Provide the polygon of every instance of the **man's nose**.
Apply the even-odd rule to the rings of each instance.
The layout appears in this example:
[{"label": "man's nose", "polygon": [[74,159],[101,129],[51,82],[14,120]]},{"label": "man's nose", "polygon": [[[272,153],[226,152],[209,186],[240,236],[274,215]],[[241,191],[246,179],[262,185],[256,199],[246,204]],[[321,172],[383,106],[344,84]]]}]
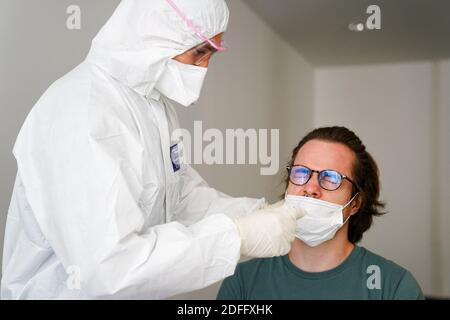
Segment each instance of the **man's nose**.
[{"label": "man's nose", "polygon": [[309,180],[304,186],[303,190],[304,192],[303,196],[308,196],[316,198],[319,198],[321,194],[321,188],[318,181],[317,174],[318,173],[313,172]]}]

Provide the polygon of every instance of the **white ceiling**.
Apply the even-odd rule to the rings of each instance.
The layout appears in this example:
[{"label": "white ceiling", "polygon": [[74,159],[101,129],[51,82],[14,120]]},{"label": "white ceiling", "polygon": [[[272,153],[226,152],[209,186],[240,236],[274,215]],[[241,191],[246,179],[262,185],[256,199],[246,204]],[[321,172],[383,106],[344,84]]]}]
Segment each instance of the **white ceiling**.
[{"label": "white ceiling", "polygon": [[[311,63],[316,66],[345,65],[437,59],[450,57],[450,0],[242,0],[248,5],[270,25]],[[352,22],[365,22],[370,15],[366,13],[367,7],[373,4],[378,5],[381,10],[381,30],[366,30],[362,32],[350,32],[347,25]]]}]

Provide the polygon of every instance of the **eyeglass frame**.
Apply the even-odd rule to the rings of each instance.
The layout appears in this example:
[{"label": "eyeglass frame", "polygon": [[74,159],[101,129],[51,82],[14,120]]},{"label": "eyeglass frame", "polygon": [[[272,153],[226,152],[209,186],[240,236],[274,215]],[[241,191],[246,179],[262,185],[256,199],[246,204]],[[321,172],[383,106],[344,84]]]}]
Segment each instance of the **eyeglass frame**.
[{"label": "eyeglass frame", "polygon": [[[342,181],[344,180],[348,180],[359,192],[361,189],[354,181],[347,176],[342,174],[338,171],[333,169],[315,170],[312,169],[304,165],[293,165],[291,166],[287,166],[286,168],[288,172],[288,178],[291,183],[298,186],[303,186],[307,184],[310,180],[313,175],[313,173],[317,173],[317,180],[320,187],[325,190],[330,191],[335,191],[339,189],[342,185]],[[325,171],[332,171],[338,174],[341,178],[341,182],[337,188],[332,190],[327,189],[322,186],[319,178],[320,174]],[[291,179],[291,171],[293,167],[302,167],[307,169],[312,173],[310,173],[308,178],[305,183],[300,185],[301,184],[294,183]]]},{"label": "eyeglass frame", "polygon": [[[203,61],[207,58],[211,57],[214,54],[219,51],[215,48],[208,42],[205,41],[194,47],[186,51],[185,53],[189,53],[189,52],[198,50],[201,48],[206,47],[209,52],[210,53],[206,53],[193,63],[195,64],[193,65],[200,65],[202,61]],[[224,43],[222,40],[221,45],[225,44]]]}]

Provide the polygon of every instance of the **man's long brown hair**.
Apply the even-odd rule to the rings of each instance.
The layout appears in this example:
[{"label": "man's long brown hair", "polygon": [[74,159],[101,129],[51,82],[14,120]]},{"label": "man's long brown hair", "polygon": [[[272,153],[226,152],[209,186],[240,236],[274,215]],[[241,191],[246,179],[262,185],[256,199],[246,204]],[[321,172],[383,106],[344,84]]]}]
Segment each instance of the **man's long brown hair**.
[{"label": "man's long brown hair", "polygon": [[[362,201],[359,211],[350,217],[349,221],[348,238],[350,242],[357,243],[362,239],[363,233],[369,229],[373,221],[373,217],[383,215],[384,203],[379,200],[380,186],[378,166],[358,136],[350,130],[344,127],[333,126],[335,127],[324,127],[313,130],[305,136],[293,150],[291,159],[289,165],[293,166],[298,151],[309,141],[314,140],[318,140],[343,144],[354,152],[356,160],[352,167],[352,174],[355,183],[359,186],[360,190],[353,186],[352,195],[356,194],[358,191]],[[286,175],[286,189],[289,183],[289,177]]]}]

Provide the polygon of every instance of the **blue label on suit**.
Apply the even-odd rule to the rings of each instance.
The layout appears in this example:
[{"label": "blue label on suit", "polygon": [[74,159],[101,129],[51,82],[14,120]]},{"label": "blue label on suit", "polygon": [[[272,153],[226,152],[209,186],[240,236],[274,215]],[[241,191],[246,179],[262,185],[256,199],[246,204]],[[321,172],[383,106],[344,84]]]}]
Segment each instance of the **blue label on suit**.
[{"label": "blue label on suit", "polygon": [[178,144],[176,144],[170,147],[170,155],[173,168],[174,172],[176,172],[181,169],[180,164],[180,158]]}]

